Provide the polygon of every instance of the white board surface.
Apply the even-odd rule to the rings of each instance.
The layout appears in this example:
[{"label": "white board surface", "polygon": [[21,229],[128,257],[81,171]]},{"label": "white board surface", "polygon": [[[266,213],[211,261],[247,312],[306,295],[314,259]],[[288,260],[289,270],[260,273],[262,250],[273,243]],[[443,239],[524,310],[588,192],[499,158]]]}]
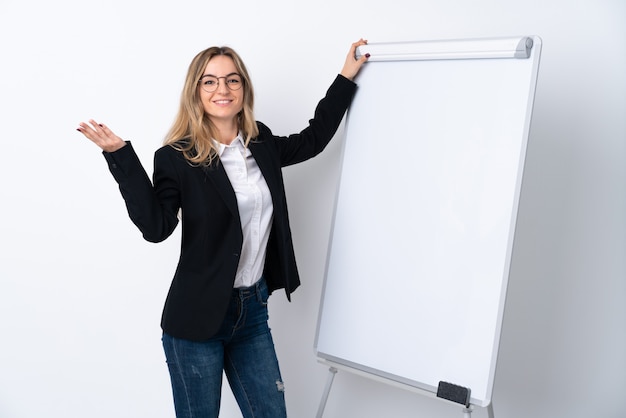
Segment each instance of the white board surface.
[{"label": "white board surface", "polygon": [[[490,404],[500,336],[519,197],[541,45],[539,37],[529,37],[533,44],[528,58],[486,58],[482,55],[453,57],[460,50],[448,55],[401,59],[374,53],[359,75],[357,93],[348,112],[342,163],[315,344],[318,357],[434,393],[440,380],[471,389],[471,403],[480,407]],[[470,40],[467,45],[475,46],[484,40]],[[412,45],[401,44],[405,54]],[[445,50],[445,41],[436,46]],[[374,50],[385,51],[386,44]]]}]

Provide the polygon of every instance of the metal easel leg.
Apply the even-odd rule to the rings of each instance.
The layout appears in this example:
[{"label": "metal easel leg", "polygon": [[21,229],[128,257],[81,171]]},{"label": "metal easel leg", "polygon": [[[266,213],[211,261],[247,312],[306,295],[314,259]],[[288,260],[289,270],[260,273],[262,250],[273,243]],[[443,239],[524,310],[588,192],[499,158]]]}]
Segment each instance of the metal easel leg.
[{"label": "metal easel leg", "polygon": [[327,401],[330,392],[334,377],[338,371],[335,367],[329,367],[329,373],[324,391],[322,397],[317,413],[316,418],[322,418],[323,414]]},{"label": "metal easel leg", "polygon": [[[463,409],[463,418],[471,418],[472,411],[471,406],[470,406]],[[495,418],[495,416],[493,410],[493,403],[490,403],[487,407],[488,418]]]}]

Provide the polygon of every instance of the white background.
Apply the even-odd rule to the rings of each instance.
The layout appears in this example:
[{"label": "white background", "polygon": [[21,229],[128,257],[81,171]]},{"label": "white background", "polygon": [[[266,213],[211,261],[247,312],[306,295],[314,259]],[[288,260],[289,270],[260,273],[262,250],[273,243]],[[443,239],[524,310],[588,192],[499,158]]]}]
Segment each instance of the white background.
[{"label": "white background", "polygon": [[[320,0],[304,4],[284,0],[227,2],[39,1],[0,0],[0,97],[3,146],[0,153],[1,204],[0,209],[0,418],[62,417],[173,417],[168,373],[160,344],[159,316],[178,255],[179,231],[164,244],[145,243],[128,218],[120,195],[97,148],[75,131],[78,122],[93,117],[111,126],[122,137],[132,140],[149,173],[152,169],[152,156],[173,120],[187,66],[196,53],[211,45],[229,44],[243,56],[256,86],[257,118],[284,135],[305,127],[315,105],[341,67],[350,43],[362,36],[374,42],[539,34],[544,42],[526,166],[493,401],[496,417],[622,417],[626,408],[626,227],[626,121],[626,3],[621,0],[553,1],[439,0],[337,1]],[[290,305],[280,292],[271,299],[271,322],[286,385],[291,418],[314,417],[328,373],[315,359],[313,345],[339,161],[339,136],[319,158],[285,170],[295,244],[303,282]],[[344,373],[337,374],[324,418],[439,417],[461,416],[459,407]],[[240,416],[229,391],[225,390],[222,417]],[[486,411],[478,408],[473,416],[486,417]],[[381,138],[392,146],[399,138]]]}]

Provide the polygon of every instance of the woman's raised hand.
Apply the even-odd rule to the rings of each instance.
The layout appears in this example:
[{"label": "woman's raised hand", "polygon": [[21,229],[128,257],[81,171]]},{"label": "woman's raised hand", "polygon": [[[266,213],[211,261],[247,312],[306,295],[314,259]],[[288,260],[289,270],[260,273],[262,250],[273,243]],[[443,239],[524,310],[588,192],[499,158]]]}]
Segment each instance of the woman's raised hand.
[{"label": "woman's raised hand", "polygon": [[365,54],[357,59],[356,56],[356,49],[360,46],[367,44],[367,40],[362,39],[352,44],[348,53],[342,70],[340,74],[352,81],[359,71],[362,65],[366,62],[369,57],[369,54]]},{"label": "woman's raised hand", "polygon": [[118,150],[127,144],[126,142],[112,132],[108,127],[103,124],[98,123],[94,120],[90,118],[89,123],[81,122],[77,130],[103,150],[110,153]]}]

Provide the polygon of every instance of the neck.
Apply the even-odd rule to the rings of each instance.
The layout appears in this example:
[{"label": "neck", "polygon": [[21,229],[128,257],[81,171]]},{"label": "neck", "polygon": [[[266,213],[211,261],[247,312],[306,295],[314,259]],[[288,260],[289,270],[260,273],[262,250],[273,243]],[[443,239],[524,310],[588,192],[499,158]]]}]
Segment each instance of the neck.
[{"label": "neck", "polygon": [[218,142],[228,145],[236,138],[239,132],[238,126],[236,121],[226,122],[222,122],[222,123],[214,121],[214,126],[216,127],[215,138]]}]

